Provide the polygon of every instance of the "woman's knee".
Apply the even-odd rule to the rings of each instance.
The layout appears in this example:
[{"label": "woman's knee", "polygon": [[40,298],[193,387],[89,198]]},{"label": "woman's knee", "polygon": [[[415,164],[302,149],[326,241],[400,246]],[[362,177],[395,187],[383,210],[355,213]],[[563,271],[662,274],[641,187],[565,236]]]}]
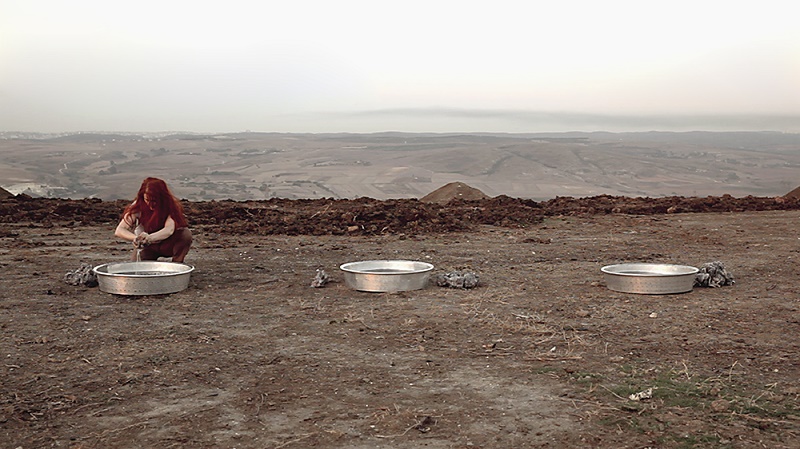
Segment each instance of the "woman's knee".
[{"label": "woman's knee", "polygon": [[193,240],[191,231],[187,229],[184,229],[177,232],[176,238],[173,245],[173,255],[172,260],[175,262],[182,262],[189,251]]},{"label": "woman's knee", "polygon": [[176,243],[180,246],[190,247],[193,241],[193,237],[191,231],[187,228],[178,231],[179,235]]},{"label": "woman's knee", "polygon": [[132,256],[132,261],[148,261],[157,260],[159,256],[158,252],[154,251],[153,248],[147,247],[140,250],[134,250]]}]

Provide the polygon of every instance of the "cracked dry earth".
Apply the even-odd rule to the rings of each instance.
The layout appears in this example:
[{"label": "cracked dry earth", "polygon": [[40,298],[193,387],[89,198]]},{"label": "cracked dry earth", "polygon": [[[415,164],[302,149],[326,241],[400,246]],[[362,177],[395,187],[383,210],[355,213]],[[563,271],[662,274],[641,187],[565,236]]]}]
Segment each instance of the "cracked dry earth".
[{"label": "cracked dry earth", "polygon": [[[670,448],[791,448],[800,446],[798,339],[800,307],[798,206],[792,198],[561,198],[541,203],[505,198],[434,205],[415,201],[331,200],[186,203],[196,242],[186,261],[196,267],[188,288],[176,294],[129,297],[64,283],[64,274],[82,265],[128,260],[130,247],[112,236],[124,202],[52,200],[17,197],[0,201],[0,330],[0,448],[309,448],[519,448],[523,447]],[[636,295],[608,290],[599,268],[624,262],[661,262],[698,266],[710,261],[722,261],[736,279],[735,285],[671,295]],[[431,286],[401,293],[364,293],[348,288],[338,267],[343,263],[369,259],[409,259],[433,263],[435,274],[467,269],[480,275],[480,284],[471,290]],[[326,270],[332,280],[321,288],[310,287],[318,269]],[[651,397],[633,401],[629,396],[652,389]]]}]

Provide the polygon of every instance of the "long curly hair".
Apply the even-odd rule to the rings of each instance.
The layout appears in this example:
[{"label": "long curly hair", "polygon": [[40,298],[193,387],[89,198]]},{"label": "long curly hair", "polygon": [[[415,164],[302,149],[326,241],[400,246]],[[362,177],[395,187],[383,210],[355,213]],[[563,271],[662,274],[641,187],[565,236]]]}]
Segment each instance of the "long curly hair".
[{"label": "long curly hair", "polygon": [[[168,217],[172,217],[177,229],[188,226],[183,207],[179,200],[173,195],[165,182],[158,178],[148,177],[143,180],[135,200],[123,211],[123,217],[133,222],[135,213],[139,215],[139,222],[144,228],[145,232],[151,233],[157,231],[163,227]],[[150,208],[145,201],[145,193],[154,207]]]}]

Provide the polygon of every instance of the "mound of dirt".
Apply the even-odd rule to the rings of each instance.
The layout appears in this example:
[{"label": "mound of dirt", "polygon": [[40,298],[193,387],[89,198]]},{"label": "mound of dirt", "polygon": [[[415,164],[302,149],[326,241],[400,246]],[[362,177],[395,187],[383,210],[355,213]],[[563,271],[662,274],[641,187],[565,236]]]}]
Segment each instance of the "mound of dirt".
[{"label": "mound of dirt", "polygon": [[490,198],[490,197],[478,189],[477,189],[460,182],[453,182],[445,185],[423,197],[420,200],[421,202],[445,204],[454,199],[467,200],[478,200]]},{"label": "mound of dirt", "polygon": [[11,198],[14,196],[13,194],[1,187],[0,188],[0,199]]},{"label": "mound of dirt", "polygon": [[793,190],[785,195],[784,194],[784,198],[800,198],[800,186],[799,186]]}]

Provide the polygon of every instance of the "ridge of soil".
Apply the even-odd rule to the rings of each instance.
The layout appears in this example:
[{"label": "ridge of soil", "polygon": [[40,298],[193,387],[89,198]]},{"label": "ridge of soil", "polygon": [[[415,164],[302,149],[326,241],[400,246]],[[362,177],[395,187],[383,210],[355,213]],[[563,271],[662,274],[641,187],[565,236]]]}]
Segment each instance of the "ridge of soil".
[{"label": "ridge of soil", "polygon": [[[235,234],[278,235],[370,235],[408,233],[440,233],[469,230],[481,225],[508,227],[523,227],[539,223],[546,217],[621,214],[657,215],[662,214],[786,210],[800,210],[800,197],[761,197],[749,196],[738,198],[728,195],[717,197],[625,197],[605,195],[584,198],[560,197],[541,202],[502,196],[476,200],[466,200],[456,197],[446,202],[424,202],[414,199],[377,200],[368,198],[349,200],[323,199],[275,199],[252,201],[219,201],[183,202],[190,224]],[[74,200],[30,197],[25,194],[0,200],[0,223],[36,222],[47,225],[57,221],[74,221],[81,224],[116,222],[128,200],[104,201],[97,199]]]}]

